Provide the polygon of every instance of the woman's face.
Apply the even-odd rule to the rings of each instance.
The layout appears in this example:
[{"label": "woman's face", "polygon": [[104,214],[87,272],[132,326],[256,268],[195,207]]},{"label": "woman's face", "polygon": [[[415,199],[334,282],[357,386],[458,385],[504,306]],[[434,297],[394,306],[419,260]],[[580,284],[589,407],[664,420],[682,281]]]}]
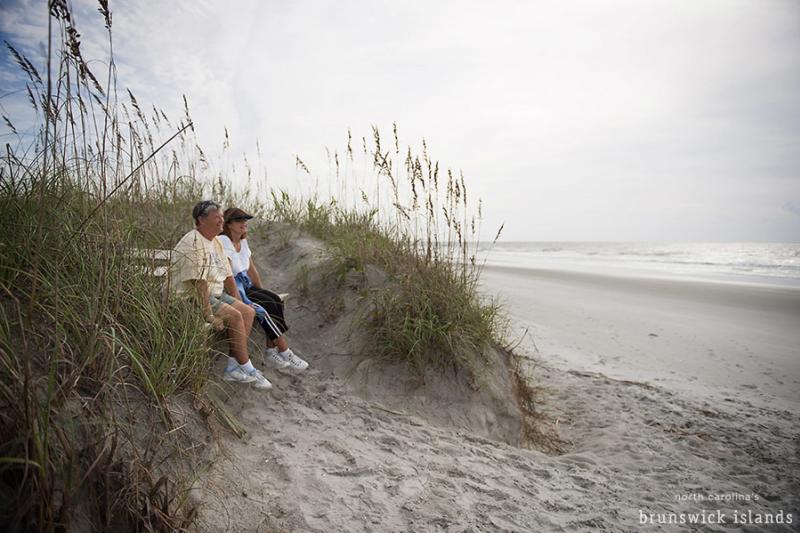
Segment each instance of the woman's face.
[{"label": "woman's face", "polygon": [[239,237],[246,233],[247,229],[247,220],[233,220],[228,223],[228,227],[230,230],[232,235]]}]

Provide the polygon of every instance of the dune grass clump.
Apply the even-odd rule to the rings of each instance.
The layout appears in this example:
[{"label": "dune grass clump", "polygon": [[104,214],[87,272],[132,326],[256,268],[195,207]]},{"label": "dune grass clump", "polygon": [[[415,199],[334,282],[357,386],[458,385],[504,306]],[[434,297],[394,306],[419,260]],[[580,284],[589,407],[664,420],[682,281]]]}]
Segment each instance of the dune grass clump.
[{"label": "dune grass clump", "polygon": [[[365,314],[361,325],[369,331],[373,342],[368,350],[381,356],[406,362],[422,377],[431,367],[464,369],[474,376],[479,376],[485,348],[490,342],[503,342],[506,322],[497,303],[479,295],[478,285],[481,266],[476,258],[481,211],[480,201],[476,203],[478,216],[470,215],[466,184],[463,175],[448,170],[440,175],[439,164],[431,160],[424,140],[422,156],[415,156],[410,146],[402,156],[395,126],[393,145],[387,150],[382,149],[379,130],[374,127],[372,148],[363,141],[363,152],[374,168],[374,189],[367,191],[345,172],[341,174],[339,152],[333,154],[342,193],[335,199],[321,201],[315,197],[305,200],[293,200],[287,193],[273,194],[273,217],[298,226],[329,243],[334,259],[332,268],[342,277],[349,270],[363,271],[367,265],[375,265],[388,273],[390,280],[384,287],[373,287],[369,299],[372,312]],[[350,137],[344,161],[354,161]],[[300,168],[309,172],[304,163]]]},{"label": "dune grass clump", "polygon": [[[0,268],[0,380],[1,427],[0,432],[0,521],[12,529],[50,530],[68,526],[83,517],[103,529],[138,523],[180,525],[176,490],[154,473],[161,454],[175,443],[169,438],[151,441],[151,451],[138,440],[148,432],[165,435],[171,428],[162,403],[179,390],[201,390],[210,362],[205,338],[195,313],[179,302],[163,302],[159,285],[142,267],[131,262],[126,251],[132,244],[112,220],[83,222],[95,203],[66,181],[41,188],[24,186],[0,188],[0,203],[5,214],[0,229],[4,260]],[[126,413],[130,405],[150,405],[156,416],[137,427]]]},{"label": "dune grass clump", "polygon": [[[162,110],[143,111],[130,91],[122,98],[115,89],[113,59],[103,76],[96,76],[82,56],[74,18],[66,2],[50,2],[50,39],[43,69],[10,44],[7,48],[20,66],[35,125],[17,130],[10,117],[4,117],[14,143],[8,143],[0,155],[0,451],[0,529],[10,531],[98,530],[183,531],[193,519],[193,511],[187,506],[181,473],[169,469],[190,457],[194,442],[173,419],[169,405],[179,393],[198,394],[205,386],[211,359],[201,318],[184,302],[165,298],[149,258],[135,255],[137,248],[171,248],[178,237],[175,232],[189,224],[188,209],[207,189],[195,177],[204,158],[192,138],[190,116],[173,125]],[[104,2],[100,6],[111,38],[111,17]]]},{"label": "dune grass clump", "polygon": [[444,268],[433,268],[410,264],[409,274],[400,277],[394,287],[378,291],[374,298],[375,313],[369,319],[368,326],[375,336],[379,354],[391,357],[401,357],[409,362],[414,369],[423,375],[429,367],[439,368],[453,366],[466,369],[476,375],[480,374],[483,352],[488,343],[499,339],[498,324],[501,320],[497,304],[481,302],[476,293]]}]

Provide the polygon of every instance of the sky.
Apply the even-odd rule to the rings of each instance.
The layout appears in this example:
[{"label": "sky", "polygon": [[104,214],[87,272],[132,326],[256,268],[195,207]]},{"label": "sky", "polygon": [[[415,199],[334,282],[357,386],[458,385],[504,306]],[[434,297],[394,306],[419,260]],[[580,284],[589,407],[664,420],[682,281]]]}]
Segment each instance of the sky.
[{"label": "sky", "polygon": [[[343,152],[349,128],[354,138],[370,137],[372,124],[388,139],[396,122],[402,143],[418,148],[424,137],[434,160],[464,174],[471,197],[483,198],[483,239],[491,238],[503,222],[505,241],[759,241],[800,242],[800,2],[793,0],[690,0],[417,1],[204,0],[172,1],[111,1],[118,85],[130,88],[140,103],[153,103],[179,117],[183,93],[187,96],[200,142],[211,159],[220,157],[225,127],[231,138],[230,163],[244,155],[265,169],[269,185],[298,191],[317,186],[325,194],[332,172],[325,150]],[[46,35],[46,1],[4,0],[0,5],[0,29],[3,39],[39,58]],[[101,72],[107,57],[104,29],[94,2],[73,1],[85,57],[95,58]],[[4,49],[0,69],[0,96],[10,91],[20,76]],[[15,115],[14,98],[0,98],[4,114]],[[302,157],[312,174],[296,169],[295,156]],[[230,179],[243,182],[241,164]]]}]

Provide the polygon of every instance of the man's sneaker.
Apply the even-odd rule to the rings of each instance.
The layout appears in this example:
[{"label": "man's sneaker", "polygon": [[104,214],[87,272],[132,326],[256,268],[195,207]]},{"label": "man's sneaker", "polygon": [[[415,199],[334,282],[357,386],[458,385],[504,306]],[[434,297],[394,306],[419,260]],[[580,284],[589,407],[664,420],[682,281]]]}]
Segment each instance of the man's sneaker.
[{"label": "man's sneaker", "polygon": [[278,369],[282,369],[291,365],[290,361],[286,359],[281,356],[277,349],[273,348],[267,348],[265,352],[264,359],[264,364],[271,368]]},{"label": "man's sneaker", "polygon": [[288,364],[284,369],[285,371],[292,372],[301,372],[308,368],[308,363],[294,354],[291,349],[287,350],[288,354],[284,355],[280,354],[282,358],[288,362]]},{"label": "man's sneaker", "polygon": [[231,370],[225,370],[223,374],[223,380],[233,382],[248,383],[252,382],[257,379],[251,375],[249,375],[243,370],[238,366]]},{"label": "man's sneaker", "polygon": [[273,388],[271,383],[258,369],[254,369],[247,375],[253,378],[254,386],[256,389],[270,390]]}]

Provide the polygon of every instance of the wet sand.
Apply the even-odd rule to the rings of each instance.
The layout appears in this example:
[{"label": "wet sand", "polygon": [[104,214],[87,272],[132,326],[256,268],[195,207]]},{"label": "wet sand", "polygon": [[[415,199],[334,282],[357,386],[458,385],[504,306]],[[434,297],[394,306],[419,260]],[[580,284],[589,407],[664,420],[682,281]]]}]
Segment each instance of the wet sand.
[{"label": "wet sand", "polygon": [[689,280],[621,277],[567,271],[524,269],[508,267],[485,267],[482,278],[486,290],[501,297],[519,329],[528,328],[530,334],[522,344],[530,351],[535,343],[543,360],[564,368],[603,373],[609,377],[648,382],[703,398],[720,399],[743,395],[756,402],[788,408],[797,407],[800,400],[800,289]]}]

